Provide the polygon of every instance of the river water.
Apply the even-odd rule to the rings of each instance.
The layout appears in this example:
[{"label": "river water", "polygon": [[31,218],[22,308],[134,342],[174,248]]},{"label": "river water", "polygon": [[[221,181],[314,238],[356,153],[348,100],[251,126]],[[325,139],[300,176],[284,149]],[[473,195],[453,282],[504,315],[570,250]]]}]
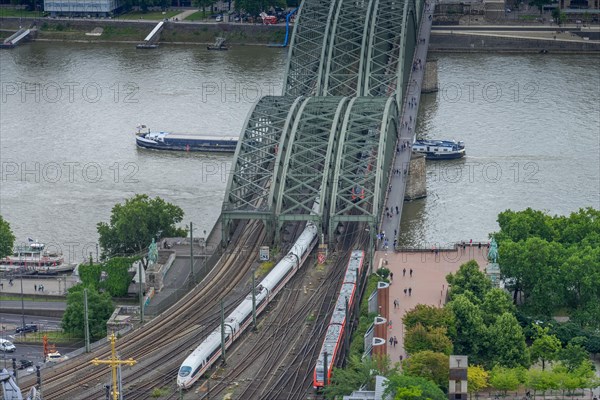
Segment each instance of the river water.
[{"label": "river water", "polygon": [[[0,57],[0,81],[2,88],[0,107],[0,214],[7,219],[20,242],[30,237],[55,244],[76,261],[95,249],[97,222],[108,221],[112,206],[137,193],[159,196],[184,208],[184,224],[194,221],[197,236],[210,229],[219,215],[232,155],[168,153],[136,149],[133,133],[137,124],[146,124],[153,130],[238,136],[251,105],[261,95],[280,94],[287,51],[258,47],[240,47],[228,52],[209,52],[198,46],[166,46],[153,51],[140,51],[130,44],[35,43],[22,45]],[[586,206],[600,207],[599,191],[600,79],[597,73],[597,56],[501,55],[438,55],[440,92],[423,97],[418,134],[428,138],[453,138],[466,141],[468,157],[460,161],[428,163],[428,198],[406,204],[402,228],[404,245],[426,245],[467,239],[482,240],[497,228],[496,217],[501,210],[531,207],[562,215]]]}]

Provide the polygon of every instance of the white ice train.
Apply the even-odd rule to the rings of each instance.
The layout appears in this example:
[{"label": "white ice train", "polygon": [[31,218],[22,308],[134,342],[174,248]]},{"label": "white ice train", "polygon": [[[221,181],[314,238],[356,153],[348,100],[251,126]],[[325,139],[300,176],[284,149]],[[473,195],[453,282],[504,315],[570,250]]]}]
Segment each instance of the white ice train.
[{"label": "white ice train", "polygon": [[[288,253],[257,286],[255,291],[256,311],[258,315],[296,272],[317,243],[318,231],[317,226],[312,222],[307,222],[303,231]],[[208,370],[221,354],[221,327],[219,326],[185,359],[180,368],[177,379],[177,386],[187,389]],[[225,347],[228,348],[244,331],[252,323],[252,292],[242,302],[225,320]],[[320,207],[320,202],[318,197],[313,205],[311,214],[318,214]]]}]

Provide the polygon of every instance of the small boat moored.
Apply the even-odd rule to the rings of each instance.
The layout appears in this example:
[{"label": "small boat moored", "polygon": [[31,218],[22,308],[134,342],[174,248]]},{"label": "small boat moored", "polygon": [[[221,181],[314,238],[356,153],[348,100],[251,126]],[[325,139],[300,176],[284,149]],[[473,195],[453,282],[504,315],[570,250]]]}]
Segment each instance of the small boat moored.
[{"label": "small boat moored", "polygon": [[426,159],[438,160],[453,159],[461,158],[466,154],[464,142],[460,141],[458,142],[451,140],[418,140],[413,143],[412,150],[415,153],[425,154]]},{"label": "small boat moored", "polygon": [[196,135],[176,134],[165,132],[152,132],[144,125],[137,126],[136,141],[137,146],[144,148],[160,150],[185,151],[218,152],[226,152],[233,153],[236,149],[238,140],[234,137],[208,136]]}]

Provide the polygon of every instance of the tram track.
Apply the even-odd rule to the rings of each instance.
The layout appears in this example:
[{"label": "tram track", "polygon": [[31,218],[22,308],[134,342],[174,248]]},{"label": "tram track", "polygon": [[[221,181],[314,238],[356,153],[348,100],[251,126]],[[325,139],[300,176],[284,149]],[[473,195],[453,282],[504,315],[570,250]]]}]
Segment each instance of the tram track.
[{"label": "tram track", "polygon": [[[171,352],[172,349],[183,348],[187,342],[186,336],[190,341],[198,339],[192,333],[203,325],[210,325],[211,317],[197,311],[197,305],[202,304],[204,310],[216,307],[220,299],[238,285],[248,271],[254,259],[246,256],[244,249],[249,249],[250,254],[256,254],[265,233],[259,220],[248,223],[241,223],[230,246],[204,281],[166,312],[126,336],[116,344],[120,359],[135,358],[142,366],[144,358],[166,356],[166,360],[181,357],[181,352]],[[54,367],[43,370],[44,388],[44,397],[50,399],[95,399],[103,397],[102,383],[108,380],[107,368],[92,366],[90,362],[95,358],[106,358],[110,356],[110,348],[105,344],[94,352],[69,360]],[[142,368],[134,366],[123,369],[124,387],[129,382],[129,376],[135,377],[135,371]],[[34,384],[32,375],[23,379],[23,387],[27,388]],[[191,329],[189,334],[181,336],[180,332]],[[82,394],[82,388],[87,389]]]}]

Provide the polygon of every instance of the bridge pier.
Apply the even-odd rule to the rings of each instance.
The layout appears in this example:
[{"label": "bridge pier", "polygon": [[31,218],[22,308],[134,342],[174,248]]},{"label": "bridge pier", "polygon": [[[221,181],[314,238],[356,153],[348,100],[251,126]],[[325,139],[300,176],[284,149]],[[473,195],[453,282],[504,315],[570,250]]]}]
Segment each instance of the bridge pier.
[{"label": "bridge pier", "polygon": [[430,59],[426,61],[423,80],[422,88],[421,93],[433,93],[439,91],[438,82],[437,63],[437,59]]},{"label": "bridge pier", "polygon": [[426,197],[426,167],[425,156],[421,154],[412,154],[409,163],[409,169],[405,192],[404,201],[410,201]]}]

